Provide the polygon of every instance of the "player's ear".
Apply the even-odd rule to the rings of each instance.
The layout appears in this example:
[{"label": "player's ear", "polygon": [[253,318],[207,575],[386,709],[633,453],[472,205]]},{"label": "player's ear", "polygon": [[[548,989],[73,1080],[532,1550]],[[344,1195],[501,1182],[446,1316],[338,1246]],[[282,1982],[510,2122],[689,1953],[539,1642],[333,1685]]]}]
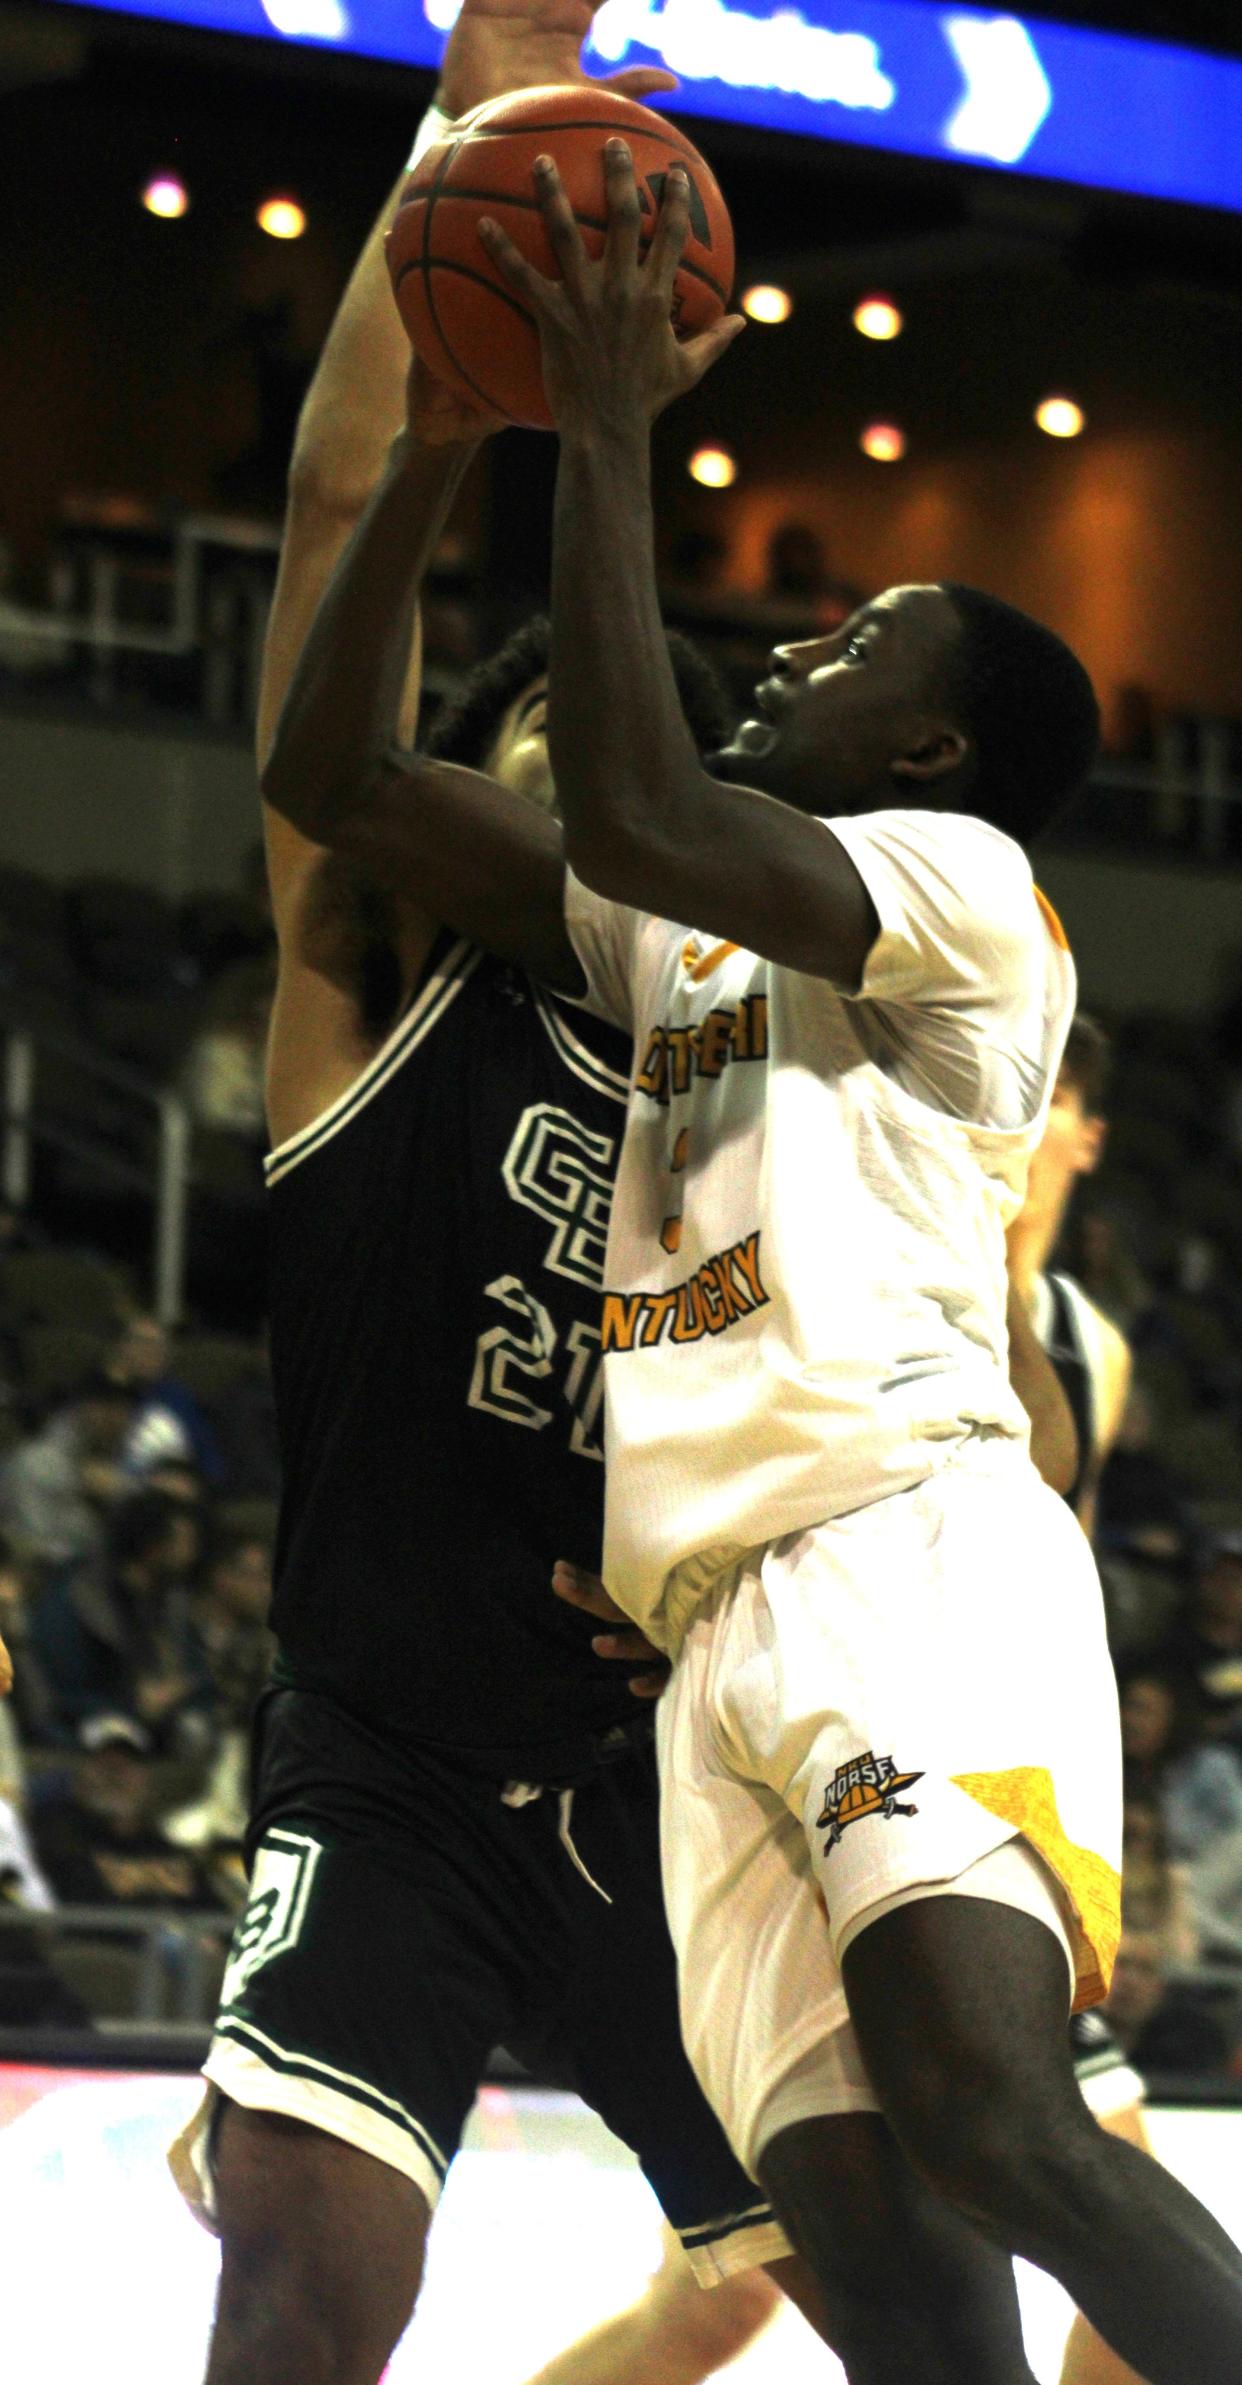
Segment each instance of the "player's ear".
[{"label": "player's ear", "polygon": [[890,765],[891,774],[908,781],[927,783],[941,779],[959,768],[968,754],[968,740],[962,732],[943,724],[926,723],[904,754],[894,759]]}]

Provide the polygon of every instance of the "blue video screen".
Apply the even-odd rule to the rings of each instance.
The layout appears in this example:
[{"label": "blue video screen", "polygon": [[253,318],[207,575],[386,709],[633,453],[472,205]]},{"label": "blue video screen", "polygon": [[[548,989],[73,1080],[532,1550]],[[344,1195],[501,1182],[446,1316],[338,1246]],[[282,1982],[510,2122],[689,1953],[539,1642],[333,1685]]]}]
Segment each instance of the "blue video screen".
[{"label": "blue video screen", "polygon": [[[970,8],[933,8],[915,0],[767,0],[607,0],[596,20],[586,62],[601,73],[625,64],[664,63],[681,78],[675,111],[845,142],[1232,211],[1242,211],[1242,62],[1176,46]],[[456,0],[249,0],[129,0],[125,13],[425,66],[437,64],[460,1]]]}]

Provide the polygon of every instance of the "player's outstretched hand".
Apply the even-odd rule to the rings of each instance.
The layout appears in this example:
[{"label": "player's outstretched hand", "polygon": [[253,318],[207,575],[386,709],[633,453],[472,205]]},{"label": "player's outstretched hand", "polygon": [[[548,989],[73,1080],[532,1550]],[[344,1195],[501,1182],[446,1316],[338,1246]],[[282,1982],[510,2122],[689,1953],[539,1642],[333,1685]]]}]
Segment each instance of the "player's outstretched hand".
[{"label": "player's outstretched hand", "polygon": [[443,56],[437,98],[445,113],[454,119],[494,98],[519,89],[598,80],[598,86],[638,100],[675,90],[677,78],[663,68],[626,69],[605,78],[590,78],[582,67],[580,54],[601,0],[464,0]]},{"label": "player's outstretched hand", "polygon": [[490,217],[481,218],[478,233],[487,253],[539,325],[547,400],[562,437],[601,431],[632,435],[698,382],[746,326],[742,315],[723,316],[709,329],[684,342],[677,339],[672,322],[675,277],[689,228],[689,181],[684,169],[674,164],[667,174],[660,208],[645,259],[640,257],[642,214],[631,153],[623,139],[613,137],[603,148],[609,222],[600,261],[591,262],[553,160],[546,155],[535,160],[535,195],[562,278],[553,282],[530,265]]},{"label": "player's outstretched hand", "polygon": [[552,1587],[557,1597],[615,1628],[594,1636],[590,1645],[598,1656],[643,1667],[629,1681],[630,1692],[641,1699],[657,1699],[667,1682],[671,1669],[669,1662],[633,1623],[607,1593],[600,1576],[561,1559],[554,1568]]}]

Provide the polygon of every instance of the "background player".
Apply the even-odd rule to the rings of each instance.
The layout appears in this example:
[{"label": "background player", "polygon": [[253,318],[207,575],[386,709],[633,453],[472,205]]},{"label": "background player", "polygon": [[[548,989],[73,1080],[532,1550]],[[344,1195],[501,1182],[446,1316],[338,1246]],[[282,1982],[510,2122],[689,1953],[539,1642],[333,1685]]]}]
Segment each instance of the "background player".
[{"label": "background player", "polygon": [[[1066,1495],[1091,1537],[1098,1481],[1121,1424],[1132,1371],[1131,1352],[1122,1332],[1064,1271],[1048,1272],[1046,1264],[1058,1245],[1076,1183],[1099,1166],[1107,1136],[1106,1097],[1110,1059],[1109,1039],[1095,1020],[1080,1010],[1071,1024],[1041,1143],[1033,1156],[1025,1202],[1007,1237],[1010,1278],[1054,1366],[1075,1421],[1078,1454]],[[1076,2014],[1070,2028],[1078,2078],[1090,2108],[1109,2131],[1150,2154],[1153,2150],[1142,2112],[1143,2086],[1099,2011]],[[1121,2363],[1079,2314],[1067,2345],[1061,2385],[1139,2385],[1135,2372]]]},{"label": "background player", "polygon": [[[567,807],[576,848],[617,897],[632,885],[636,901],[655,902],[665,918],[706,916],[708,937],[740,936],[737,969],[728,943],[688,946],[659,929],[660,970],[688,971],[691,986],[727,969],[703,1003],[750,981],[756,947],[800,980],[826,976],[856,990],[864,979],[882,901],[893,918],[891,889],[885,884],[873,910],[858,860],[838,864],[834,847],[867,854],[885,832],[856,821],[849,839],[836,816],[832,836],[796,815],[830,784],[839,804],[865,812],[887,790],[911,782],[944,796],[975,785],[983,720],[994,727],[1003,688],[1009,742],[991,740],[987,796],[1012,822],[1014,801],[1042,810],[1086,758],[1084,702],[1050,642],[994,604],[942,590],[898,591],[872,605],[837,639],[789,657],[759,716],[731,749],[741,776],[768,760],[791,811],[745,792],[727,802],[692,763],[664,661],[652,570],[646,449],[650,417],[718,352],[725,334],[677,349],[668,330],[665,298],[687,209],[684,182],[673,173],[648,267],[636,267],[638,209],[627,156],[612,148],[608,168],[617,200],[602,266],[590,269],[550,172],[543,181],[544,214],[567,280],[555,289],[527,271],[498,238],[491,247],[542,323],[549,392],[563,432],[554,577],[553,750],[560,790],[562,761],[576,783]],[[1025,1867],[1023,1896],[1010,1878],[1002,1895],[924,1897],[876,1916],[873,1886],[866,1924],[845,1951],[850,2000],[870,2076],[916,2163],[966,2206],[983,2212],[1000,2234],[1075,2285],[1115,2339],[1163,2385],[1200,2375],[1231,2376],[1242,2346],[1241,2264],[1219,2230],[1151,2164],[1129,2167],[1128,2149],[1105,2138],[1086,2121],[1063,2050],[1064,1955],[1073,1946],[1079,1966],[1106,1968],[1116,1914],[1099,1871],[1073,1860],[1067,1870],[1076,1883],[1073,1910],[1052,1898],[1040,1865]],[[988,938],[988,969],[957,950],[951,925],[948,958],[906,962],[914,971],[929,1040],[885,1045],[891,1074],[933,1084],[940,1109],[972,1122],[983,1141],[967,1163],[965,1138],[942,1129],[935,1135],[940,1169],[961,1196],[949,1236],[944,1196],[935,1203],[941,1263],[963,1264],[965,1223],[982,1191],[970,1167],[993,1165],[1004,1179],[1008,1153],[1024,1167],[1046,1101],[1051,1063],[1062,1040],[1070,973],[1058,956],[1055,926],[1037,924],[1028,873],[1016,872],[987,831],[954,829],[964,869],[995,870],[1015,905],[1012,948]],[[407,862],[416,846],[442,856],[444,910],[502,949],[519,949],[538,969],[568,984],[572,965],[558,920],[563,877],[559,838],[476,782],[432,769],[407,769],[394,759],[360,790],[368,817],[405,819]],[[1062,1680],[1056,1698],[1046,1669],[1052,1641],[1042,1646],[1026,1630],[1021,1666],[993,1664],[982,1715],[973,1689],[961,1728],[998,1750],[997,1713],[1035,1715],[1046,1746],[1059,1726],[1058,1782],[1081,1827],[1092,1829],[1089,1782],[1110,1769],[1107,1717],[1116,1713],[1101,1628],[1086,1665],[1079,1632],[1077,1676]],[[855,2135],[838,2120],[794,2125],[785,2107],[782,2128],[763,2159],[817,2262],[848,2298],[848,2284],[833,2269],[844,2144]],[[1037,1547],[1045,1558],[1040,1599],[1078,1604],[1090,1578],[1081,1541],[1067,1540],[1044,1493],[1034,1500],[1030,1470],[963,1491],[955,1504],[976,1519],[995,1497],[1001,1543],[1031,1571]],[[758,2082],[743,2051],[744,2028],[722,2029],[731,2010],[739,2026],[754,2009],[753,1993],[732,2004],[704,1991],[703,1940],[713,1922],[688,1870],[669,1870],[686,1952],[698,1965],[697,1986],[687,1985],[682,2008],[697,2030],[697,2058],[728,2106],[720,2066],[738,2060],[737,2087],[751,2102],[748,2116],[734,2115],[740,2141],[750,2142]],[[959,2245],[961,2260],[952,2310],[961,2356],[939,2363],[944,2375],[1016,2376],[1022,2372],[1015,2317],[1001,2306],[999,2272],[988,2318],[978,2258]],[[652,1531],[660,1513],[622,1473],[611,1485],[623,1587],[641,1617],[655,1613],[664,1579]],[[914,2339],[893,2308],[891,2271],[883,2308],[874,2277],[867,2296],[856,2278],[850,2332],[862,2378],[904,2375]],[[411,498],[409,479],[399,463],[370,516],[371,557],[387,555],[389,652],[400,655],[409,626],[401,552]],[[658,1297],[624,1287],[647,1247],[639,1220],[673,1201],[679,1188],[648,1175],[632,1130],[630,1151],[638,1170],[627,1220],[620,1298],[638,1305]],[[681,1807],[694,1757],[684,1734],[697,1728],[695,1670],[711,1661],[711,1639],[695,1639],[689,1696],[663,1709],[665,1738],[677,1742],[670,1773]],[[614,970],[618,1013],[624,1008],[626,941],[642,931],[603,905],[596,907],[599,970]],[[699,1448],[704,1480],[678,1475],[684,1489],[715,1485],[731,1523],[726,1492],[768,1477],[729,1469],[727,1441],[717,1436]],[[1012,1035],[961,1036],[957,976],[979,973],[978,1001],[994,1029],[1007,996],[1015,1006]],[[983,1298],[989,1303],[985,1333],[995,1370],[1003,1335],[990,1255],[968,1290],[965,1275],[950,1306]],[[1005,1849],[1016,1825],[966,1789],[967,1806],[977,1807],[975,1855]],[[1044,1848],[1051,1875],[1066,1879],[1069,1850],[1043,1825],[1029,1800],[1016,1826]],[[902,1875],[930,1823],[880,1844],[879,1807],[866,1845],[889,1858],[889,1874]],[[962,889],[950,875],[951,918],[1001,924],[982,888]],[[896,944],[886,964],[899,1014],[903,939],[917,952],[924,928],[916,914],[889,932]],[[994,1373],[969,1396],[984,1400],[1003,1441],[1018,1429]],[[933,988],[948,969],[959,1029],[936,1038]],[[960,1626],[972,1577],[982,1586],[982,1545],[968,1565],[949,1565]],[[741,1189],[735,1164],[747,1151],[740,1118],[728,1146],[730,1191],[720,1197],[732,1219]],[[342,793],[334,778],[340,753],[312,772],[311,807]],[[659,1105],[658,1048],[645,1045],[636,1092]],[[725,1069],[720,1097],[735,1117],[747,1083],[762,1091],[762,1079]],[[950,1818],[962,1844],[967,1807],[922,1791],[920,1809]],[[1012,716],[1014,691],[1024,692],[1040,725],[1033,750]],[[696,1430],[701,1409],[663,1412],[662,1442]],[[778,1814],[750,1819],[756,1864],[778,1835]],[[293,727],[331,729],[321,701],[292,705]],[[1018,1579],[1006,1616],[1031,1621],[1034,1585]],[[829,1104],[875,1088],[874,1078],[849,1087],[829,1072]],[[834,1875],[831,1894],[839,1914],[841,1877],[858,1879],[858,1843]],[[736,1053],[758,1059],[764,1039],[756,1013]],[[890,1638],[887,1668],[861,1676],[888,1697],[897,1642]],[[994,1604],[973,1603],[971,1631],[995,1630]],[[840,1601],[820,1602],[818,1629],[841,1624]],[[770,1304],[757,1294],[753,1310],[734,1281],[734,1312],[757,1314]],[[445,836],[452,830],[466,846],[455,879]],[[279,801],[292,801],[288,773],[277,768],[270,781]],[[901,1037],[902,1020],[879,1012],[876,1033]],[[882,1419],[884,1433],[900,1428],[905,1408],[889,1403]],[[674,1590],[689,1603],[706,1584],[678,1578]],[[939,1729],[949,1682],[942,1669],[935,1706]],[[917,1408],[928,1371],[922,1368],[907,1387]],[[928,875],[906,856],[925,905]],[[593,912],[586,902],[578,915],[580,951]],[[313,664],[301,697],[322,698]],[[676,1850],[680,1834],[674,1817],[666,1817],[666,1842]],[[847,1232],[840,1240],[855,1267],[861,1251]],[[555,622],[558,613],[566,643],[558,671]],[[596,734],[601,719],[608,734],[588,752],[583,734]],[[867,1608],[853,1602],[854,1629],[863,1632]],[[919,1753],[933,1718],[924,1700]],[[987,1475],[1003,1452],[992,1448],[981,1462]],[[632,1443],[623,1431],[612,1453],[626,1455]],[[822,1286],[803,1283],[803,1295],[821,1301]],[[1025,1900],[1042,1890],[1039,1921]],[[737,1961],[738,1931],[732,1927],[728,1960]],[[1133,2280],[1140,2263],[1144,2291],[1136,2303]],[[652,1328],[638,1347],[658,1345],[652,1307]],[[787,1830],[780,1851],[797,1868]],[[809,2094],[823,2091],[819,2077],[802,2082]],[[947,1543],[938,1539],[936,1563],[947,1563]],[[748,1575],[743,1616],[756,1595]],[[768,1966],[768,1990],[776,1992],[779,1973]],[[841,1382],[839,1333],[832,1364]],[[678,1239],[655,1235],[668,1254]],[[630,1426],[641,1432],[641,1418],[631,1405]],[[903,1612],[912,1631],[916,1620],[907,1599]],[[662,1292],[661,1323],[672,1313]],[[978,2292],[965,2290],[968,2265]],[[679,1141],[668,1172],[679,1171]],[[617,1310],[605,1305],[605,1332]],[[864,693],[848,692],[861,673]],[[705,1775],[696,1794],[709,1801]],[[983,677],[984,653],[996,674]],[[904,833],[921,850],[914,825]],[[901,1579],[889,1563],[885,1582]],[[759,1389],[770,1378],[747,1377]]]}]

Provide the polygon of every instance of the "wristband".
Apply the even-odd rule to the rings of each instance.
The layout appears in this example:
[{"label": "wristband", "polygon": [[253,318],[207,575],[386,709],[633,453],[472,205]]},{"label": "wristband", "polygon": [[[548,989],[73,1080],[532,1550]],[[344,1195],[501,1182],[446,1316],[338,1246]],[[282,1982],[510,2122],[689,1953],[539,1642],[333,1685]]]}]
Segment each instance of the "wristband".
[{"label": "wristband", "polygon": [[412,171],[427,151],[441,141],[451,129],[453,120],[433,102],[422,118],[406,168],[407,173]]}]

